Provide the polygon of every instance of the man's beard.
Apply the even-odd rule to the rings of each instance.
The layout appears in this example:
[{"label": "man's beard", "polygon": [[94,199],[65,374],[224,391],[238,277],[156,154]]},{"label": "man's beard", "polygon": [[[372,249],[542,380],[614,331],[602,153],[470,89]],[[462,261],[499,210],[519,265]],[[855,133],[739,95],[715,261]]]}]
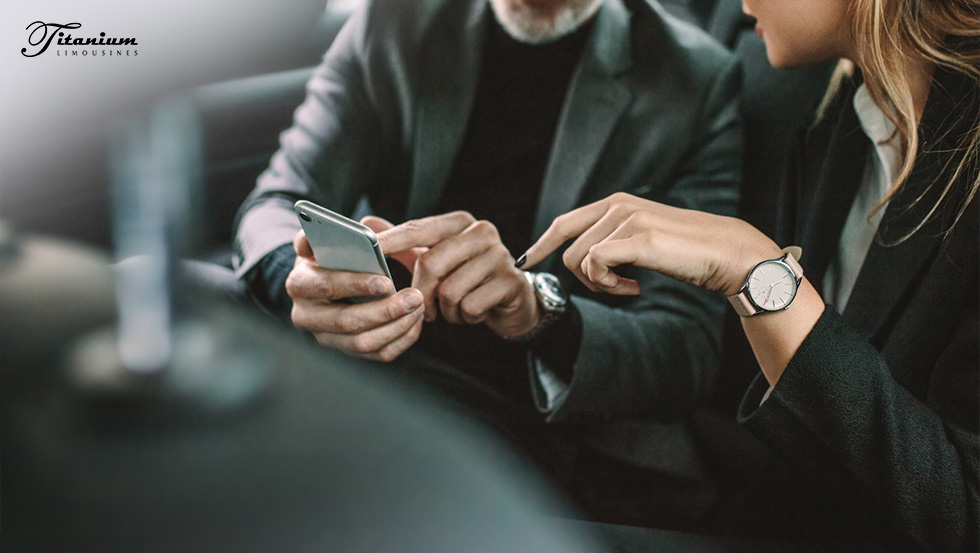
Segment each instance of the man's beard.
[{"label": "man's beard", "polygon": [[552,42],[572,33],[593,16],[603,0],[558,0],[559,6],[550,10],[538,9],[524,4],[522,0],[489,0],[497,20],[508,34],[517,41],[530,44],[542,44]]}]

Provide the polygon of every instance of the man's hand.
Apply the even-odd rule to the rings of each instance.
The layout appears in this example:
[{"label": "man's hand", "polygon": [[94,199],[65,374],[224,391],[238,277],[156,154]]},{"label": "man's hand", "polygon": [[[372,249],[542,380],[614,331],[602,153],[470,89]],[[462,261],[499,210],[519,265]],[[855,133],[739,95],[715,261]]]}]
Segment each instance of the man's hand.
[{"label": "man's hand", "polygon": [[439,311],[448,322],[456,324],[484,324],[500,336],[513,337],[529,333],[541,319],[541,313],[534,292],[520,271],[514,267],[514,260],[501,241],[496,228],[487,221],[478,221],[469,213],[461,211],[410,221],[377,234],[383,250],[402,262],[413,274],[412,286],[421,292],[425,300],[425,318],[433,321]]},{"label": "man's hand", "polygon": [[[295,264],[286,281],[286,291],[293,300],[292,321],[297,328],[311,332],[321,345],[329,346],[355,356],[384,361],[394,360],[418,340],[424,317],[423,296],[418,289],[407,288],[394,295],[392,282],[383,276],[371,274],[329,270],[318,265],[305,235],[301,230],[293,240],[297,256]],[[338,303],[339,300],[358,296],[384,296],[383,298],[359,304]]]}]

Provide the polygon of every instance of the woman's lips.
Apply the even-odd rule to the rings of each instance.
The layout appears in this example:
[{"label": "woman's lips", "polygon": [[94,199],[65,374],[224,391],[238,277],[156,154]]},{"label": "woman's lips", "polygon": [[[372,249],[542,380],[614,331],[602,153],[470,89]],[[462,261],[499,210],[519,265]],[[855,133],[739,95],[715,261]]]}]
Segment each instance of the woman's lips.
[{"label": "woman's lips", "polygon": [[763,38],[763,30],[759,22],[756,22],[754,28],[755,33],[761,38]]}]

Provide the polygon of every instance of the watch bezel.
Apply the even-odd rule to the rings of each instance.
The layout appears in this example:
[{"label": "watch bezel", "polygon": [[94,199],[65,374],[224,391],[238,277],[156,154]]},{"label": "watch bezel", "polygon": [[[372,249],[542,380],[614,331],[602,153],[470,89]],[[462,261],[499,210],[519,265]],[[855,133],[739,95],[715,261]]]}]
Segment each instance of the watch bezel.
[{"label": "watch bezel", "polygon": [[560,280],[558,277],[549,273],[542,272],[533,274],[533,285],[541,302],[550,311],[559,311],[564,309],[568,301],[568,297]]},{"label": "watch bezel", "polygon": [[[529,342],[554,324],[557,320],[565,315],[570,301],[570,296],[558,277],[549,273],[536,273],[524,270],[523,275],[531,287],[537,303],[543,311],[543,317],[535,327],[524,335],[503,337],[505,340],[517,342]],[[553,289],[559,291],[553,294]]]},{"label": "watch bezel", "polygon": [[[788,309],[793,302],[799,290],[800,277],[786,261],[787,253],[780,258],[767,260],[758,263],[750,272],[743,287],[746,296],[750,303],[761,312],[776,312]],[[792,278],[792,293],[785,305],[773,308],[768,308],[757,303],[752,292],[752,277],[765,266],[771,264],[778,265],[787,271]]]}]

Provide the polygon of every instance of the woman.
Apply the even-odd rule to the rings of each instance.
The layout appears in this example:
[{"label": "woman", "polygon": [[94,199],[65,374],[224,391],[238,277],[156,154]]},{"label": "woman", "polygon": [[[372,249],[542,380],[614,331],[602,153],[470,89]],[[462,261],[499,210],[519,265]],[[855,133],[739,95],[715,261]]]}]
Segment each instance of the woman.
[{"label": "woman", "polygon": [[[841,57],[853,71],[840,71],[812,126],[800,142],[799,155],[781,190],[772,191],[772,239],[744,221],[669,207],[621,193],[559,217],[518,263],[531,268],[571,238],[578,237],[564,253],[564,262],[591,290],[636,295],[639,284],[616,273],[615,266],[631,264],[727,295],[732,301],[761,372],[743,398],[738,419],[758,438],[797,467],[802,478],[830,477],[819,501],[868,513],[872,533],[899,549],[938,551],[978,550],[978,374],[980,370],[978,311],[978,193],[980,170],[980,3],[966,0],[744,0],[744,10],[757,19],[756,32],[765,40],[768,58],[776,67],[793,67]],[[791,244],[802,245],[802,253],[782,248]]]}]

